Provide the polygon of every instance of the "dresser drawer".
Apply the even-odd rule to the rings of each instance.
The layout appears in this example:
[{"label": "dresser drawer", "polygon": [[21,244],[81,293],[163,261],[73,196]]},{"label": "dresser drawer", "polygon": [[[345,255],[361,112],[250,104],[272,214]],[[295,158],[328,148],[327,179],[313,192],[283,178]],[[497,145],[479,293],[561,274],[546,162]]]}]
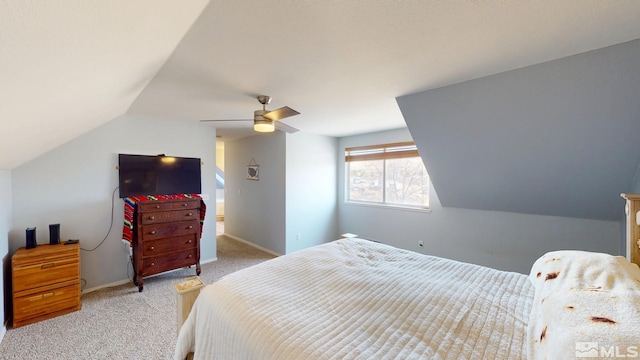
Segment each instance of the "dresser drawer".
[{"label": "dresser drawer", "polygon": [[159,256],[143,258],[143,276],[145,276],[196,264],[199,261],[198,256],[198,248],[193,248],[188,250],[180,252],[175,252]]},{"label": "dresser drawer", "polygon": [[158,202],[152,201],[154,202],[149,202],[141,203],[138,205],[138,211],[140,212],[161,211],[168,211],[173,209],[172,203],[164,202]]},{"label": "dresser drawer", "polygon": [[67,309],[79,310],[80,306],[80,286],[78,281],[73,281],[60,284],[60,287],[46,290],[23,296],[16,296],[14,299],[14,327],[25,325],[21,323],[27,319],[41,317],[45,315],[61,311]]},{"label": "dresser drawer", "polygon": [[78,280],[79,266],[78,258],[64,258],[35,264],[16,266],[13,267],[13,291],[18,292],[29,289],[33,289],[39,287],[69,280]]},{"label": "dresser drawer", "polygon": [[140,220],[142,225],[149,224],[160,223],[186,220],[195,219],[199,220],[199,210],[195,209],[188,209],[184,210],[164,211],[157,212],[140,213]]},{"label": "dresser drawer", "polygon": [[79,259],[80,253],[80,249],[79,244],[72,244],[68,245],[60,244],[54,245],[39,245],[35,248],[29,249],[21,248],[11,257],[12,266],[15,267],[36,264],[40,264],[68,258],[72,258]]},{"label": "dresser drawer", "polygon": [[200,199],[184,199],[177,201],[156,201],[146,202],[140,203],[138,209],[140,212],[159,211],[164,211],[184,209],[196,209],[200,208]]},{"label": "dresser drawer", "polygon": [[186,200],[174,202],[170,203],[172,204],[172,209],[176,210],[181,209],[199,209],[200,207],[200,201],[201,200],[198,199],[194,200]]},{"label": "dresser drawer", "polygon": [[179,236],[189,234],[197,234],[199,230],[199,220],[192,220],[190,221],[182,221],[169,223],[165,223],[146,225],[141,226],[141,231],[142,241],[152,240],[169,237]]},{"label": "dresser drawer", "polygon": [[165,238],[157,240],[147,241],[143,242],[143,257],[155,256],[172,252],[188,250],[197,246],[197,234],[190,234],[184,236]]}]

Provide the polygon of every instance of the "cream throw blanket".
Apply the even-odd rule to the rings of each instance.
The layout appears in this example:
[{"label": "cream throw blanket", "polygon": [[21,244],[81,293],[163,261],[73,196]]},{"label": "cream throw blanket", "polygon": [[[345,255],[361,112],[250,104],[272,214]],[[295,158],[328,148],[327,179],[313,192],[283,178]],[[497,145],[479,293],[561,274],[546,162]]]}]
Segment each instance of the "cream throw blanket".
[{"label": "cream throw blanket", "polygon": [[529,347],[529,359],[555,359],[640,357],[640,271],[637,265],[629,263],[625,258],[606,254],[577,251],[557,251],[548,253],[537,260],[531,270],[530,279],[535,287],[535,296],[528,327]]}]

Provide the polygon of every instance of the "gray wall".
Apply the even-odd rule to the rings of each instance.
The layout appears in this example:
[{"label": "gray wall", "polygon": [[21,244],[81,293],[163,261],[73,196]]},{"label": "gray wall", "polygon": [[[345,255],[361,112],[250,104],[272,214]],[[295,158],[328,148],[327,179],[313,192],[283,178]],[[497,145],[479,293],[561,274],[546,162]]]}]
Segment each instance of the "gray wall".
[{"label": "gray wall", "polygon": [[[430,194],[430,212],[394,209],[372,206],[346,204],[344,200],[344,147],[350,147],[412,140],[407,128],[376,133],[340,138],[338,144],[339,155],[338,176],[339,233],[349,232],[401,248],[516,272],[528,273],[533,262],[545,252],[562,249],[578,249],[619,254],[620,224],[616,221],[587,220],[552,216],[529,215],[513,213],[453,208],[443,208],[432,187]],[[418,247],[418,240],[424,240],[425,247]]]},{"label": "gray wall", "polygon": [[[337,165],[336,160],[337,138],[299,132],[292,134],[275,132],[271,134],[260,134],[237,140],[225,142],[225,234],[240,239],[277,254],[284,254],[338,238],[338,224],[336,204],[336,177]],[[259,166],[259,181],[247,180],[247,166],[253,159]]]},{"label": "gray wall", "polygon": [[286,254],[294,251],[333,240],[338,239],[336,196],[337,198],[337,138],[330,137],[300,132],[286,135]]},{"label": "gray wall", "polygon": [[[640,163],[637,168],[636,175],[635,173],[634,181],[631,188],[631,193],[640,193]],[[638,145],[639,146],[640,148],[640,145]]]},{"label": "gray wall", "polygon": [[[285,254],[285,146],[286,140],[285,133],[277,131],[269,134],[260,134],[233,141],[225,142],[225,233],[276,253]],[[259,166],[259,181],[247,180],[247,167],[253,159]]]},{"label": "gray wall", "polygon": [[[24,228],[36,226],[37,243],[48,244],[48,224],[61,223],[61,239],[79,238],[82,249],[95,249],[109,233],[103,244],[94,251],[81,251],[82,278],[87,281],[84,290],[124,281],[131,277],[131,265],[128,261],[128,252],[121,240],[123,221],[123,202],[114,191],[118,185],[117,153],[153,155],[162,153],[175,156],[198,157],[202,159],[202,193],[215,195],[215,129],[209,126],[125,115],[117,118],[13,170],[13,219],[9,238],[10,252],[14,253],[19,246],[24,246]],[[205,221],[201,244],[201,260],[206,261],[216,258],[215,220],[215,207],[212,201]]]},{"label": "gray wall", "polygon": [[9,247],[8,235],[11,227],[12,213],[11,171],[7,170],[0,170],[0,259],[2,259],[0,270],[0,289],[4,289],[0,294],[0,308],[2,324],[0,327],[0,340],[2,340],[6,329],[5,325],[10,313],[10,303],[11,292],[8,286],[11,275]]},{"label": "gray wall", "polygon": [[409,129],[431,173],[433,182],[444,206],[452,207],[616,221],[622,216],[623,202],[618,193],[629,190],[640,161],[638,141],[640,130],[640,39],[622,44],[398,98],[398,102]]}]

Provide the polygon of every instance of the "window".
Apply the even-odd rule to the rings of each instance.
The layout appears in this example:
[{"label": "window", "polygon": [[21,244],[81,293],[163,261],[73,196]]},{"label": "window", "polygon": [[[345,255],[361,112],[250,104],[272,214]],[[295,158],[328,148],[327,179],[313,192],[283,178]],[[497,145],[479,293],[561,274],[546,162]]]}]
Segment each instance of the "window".
[{"label": "window", "polygon": [[346,197],[347,201],[353,202],[419,208],[429,208],[429,180],[427,172],[416,148],[413,142],[398,143],[348,148],[345,149],[346,179],[347,184]]}]

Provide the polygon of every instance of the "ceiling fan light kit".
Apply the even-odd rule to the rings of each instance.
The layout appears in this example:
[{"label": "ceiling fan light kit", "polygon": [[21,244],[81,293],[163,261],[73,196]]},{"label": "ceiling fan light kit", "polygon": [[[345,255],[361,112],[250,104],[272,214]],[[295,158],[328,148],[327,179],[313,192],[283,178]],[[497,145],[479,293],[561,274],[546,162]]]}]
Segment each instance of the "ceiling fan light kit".
[{"label": "ceiling fan light kit", "polygon": [[[271,98],[265,95],[260,95],[256,98],[263,106],[263,109],[254,111],[254,131],[259,132],[272,132],[276,129],[275,122],[288,117],[298,115],[301,113],[287,106],[271,111],[266,110],[266,104],[270,104]],[[278,122],[278,130],[284,131],[290,133],[296,132],[298,130],[283,123]],[[200,120],[203,121],[247,121],[240,119],[238,120]]]},{"label": "ceiling fan light kit", "polygon": [[265,118],[261,115],[267,112],[263,110],[256,110],[254,113],[254,130],[257,132],[272,132],[275,130],[275,126],[273,121]]}]

